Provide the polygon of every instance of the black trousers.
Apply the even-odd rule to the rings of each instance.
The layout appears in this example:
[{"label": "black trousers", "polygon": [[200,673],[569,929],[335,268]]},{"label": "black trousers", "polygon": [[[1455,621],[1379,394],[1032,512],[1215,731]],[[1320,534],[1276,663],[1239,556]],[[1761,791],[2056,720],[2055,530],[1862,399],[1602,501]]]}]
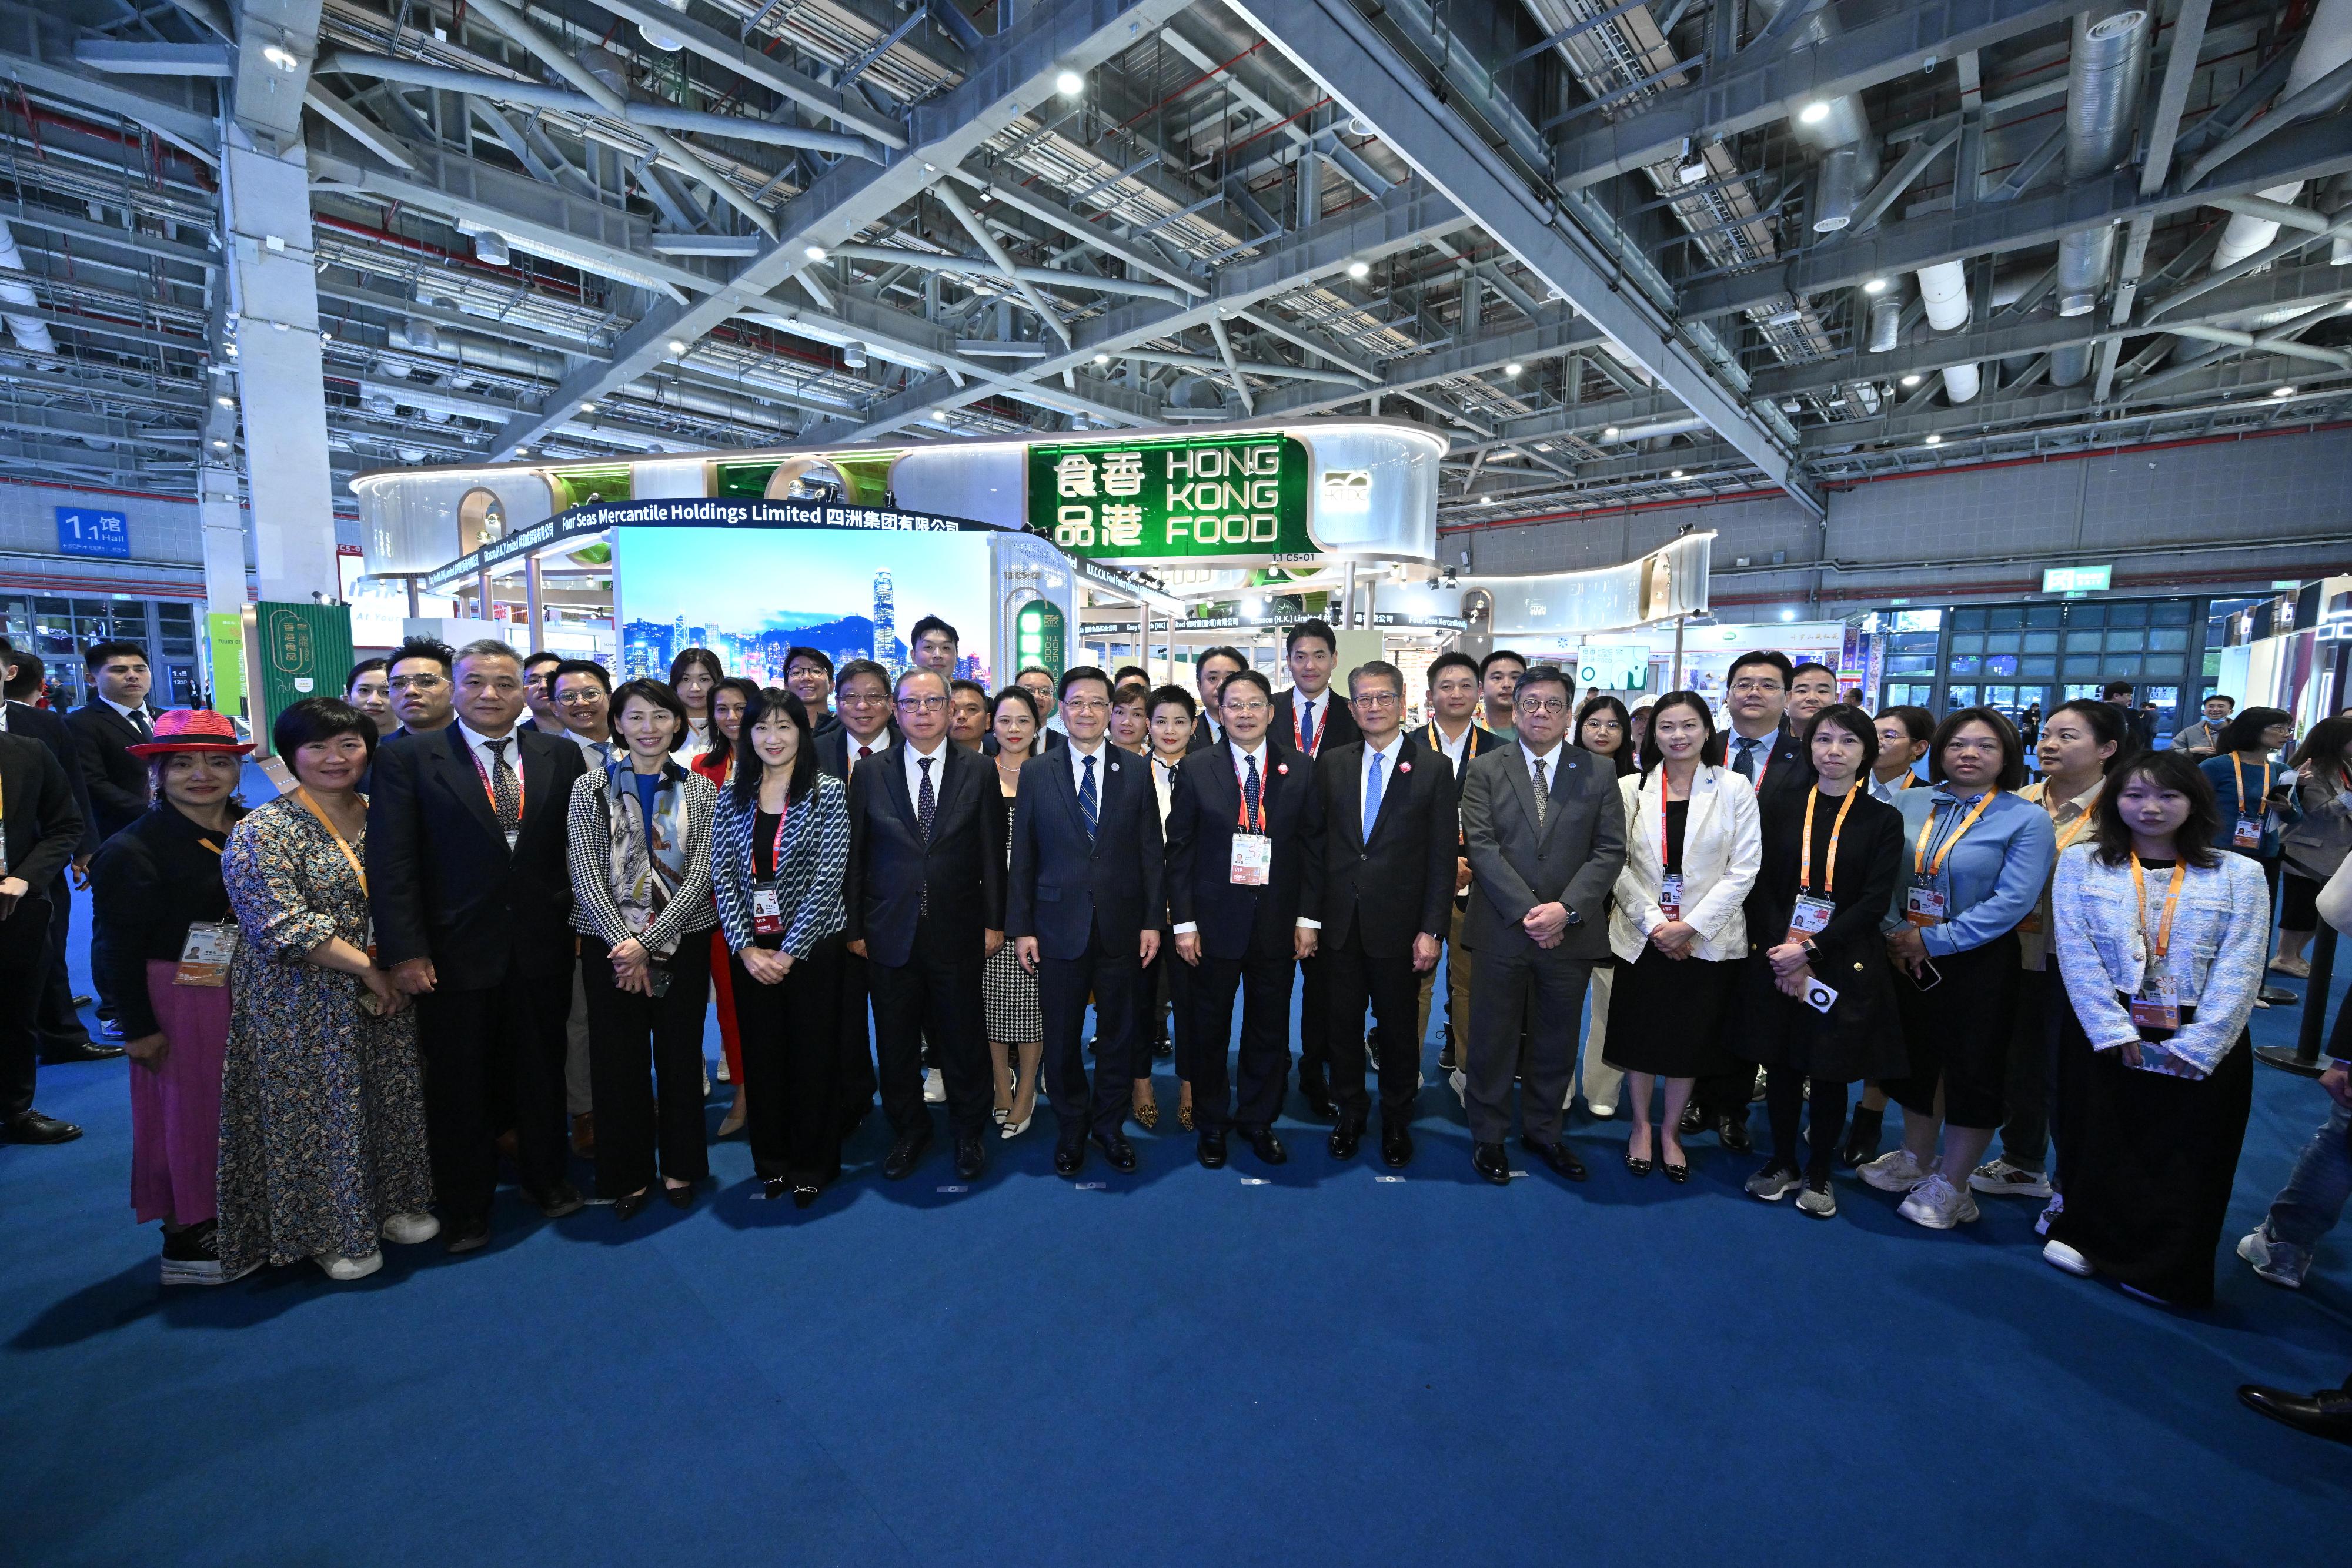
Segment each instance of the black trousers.
[{"label": "black trousers", "polygon": [[[1193,1022],[1190,1063],[1197,1128],[1219,1130],[1232,1124],[1246,1130],[1271,1125],[1280,1114],[1290,1066],[1288,1017],[1296,964],[1292,933],[1286,929],[1276,938],[1257,938],[1244,956],[1232,960],[1203,956],[1182,983],[1190,995]],[[1237,1072],[1229,1100],[1227,1043],[1233,1037],[1233,1012],[1237,991],[1243,1007]]]},{"label": "black trousers", "polygon": [[36,1028],[40,1053],[49,1056],[89,1042],[89,1034],[73,1003],[73,989],[68,967],[71,923],[71,903],[68,879],[61,873],[50,888],[50,947],[43,972],[37,981],[39,995]]},{"label": "black trousers", "polygon": [[[732,957],[732,990],[750,1106],[746,1127],[756,1172],[761,1177],[821,1186],[838,1177],[841,1166],[843,1020],[851,995],[845,979],[849,956],[839,933],[824,939],[778,983],[767,986],[751,977],[740,956]],[[862,981],[853,995],[861,1047],[866,1000]]]},{"label": "black trousers", "polygon": [[1591,961],[1538,948],[1521,940],[1510,942],[1478,951],[1472,978],[1470,1033],[1465,1050],[1465,1104],[1475,1143],[1504,1143],[1510,1126],[1510,1098],[1515,1076],[1520,1077],[1520,1120],[1524,1135],[1542,1144],[1559,1141],[1564,1103],[1574,1074]]},{"label": "black trousers", "polygon": [[504,1130],[499,1106],[510,1103],[521,1183],[535,1199],[542,1199],[566,1179],[568,1145],[564,1075],[572,975],[565,972],[535,977],[510,974],[497,987],[471,990],[438,989],[417,997],[418,1033],[435,1195],[446,1216],[467,1221],[488,1218],[497,1185],[497,1136]]},{"label": "black trousers", "polygon": [[845,1129],[853,1126],[874,1108],[878,1084],[875,1063],[874,1039],[869,1015],[868,964],[866,959],[843,948],[838,960],[837,1050],[836,1094],[839,1124]]},{"label": "black trousers", "polygon": [[[1059,1143],[1066,1147],[1079,1145],[1090,1131],[1105,1139],[1119,1136],[1132,1096],[1132,1078],[1148,1074],[1151,1051],[1147,1038],[1139,1041],[1134,998],[1143,977],[1137,952],[1122,944],[1117,950],[1106,946],[1099,927],[1091,933],[1086,956],[1073,960],[1040,956],[1037,976],[1043,1026],[1043,1064],[1059,1126]],[[1084,1016],[1090,992],[1095,1001],[1097,1032],[1095,1077],[1090,1096],[1086,1071]]]},{"label": "black trousers", "polygon": [[1165,1009],[1169,998],[1169,976],[1171,966],[1181,967],[1181,961],[1173,957],[1170,936],[1161,932],[1160,951],[1150,965],[1142,967],[1130,991],[1136,1053],[1132,1066],[1135,1078],[1149,1077],[1158,1040],[1173,1027]]},{"label": "black trousers", "polygon": [[1418,1085],[1420,1046],[1418,1019],[1420,974],[1412,968],[1411,956],[1377,956],[1365,949],[1360,921],[1345,941],[1313,960],[1325,982],[1326,1054],[1339,1127],[1363,1131],[1369,1117],[1364,1019],[1368,1001],[1376,1021],[1381,1111],[1384,1125],[1410,1123]]},{"label": "black trousers", "polygon": [[896,967],[870,960],[866,964],[874,1019],[880,1092],[885,1111],[898,1136],[929,1132],[931,1117],[923,1099],[922,1045],[928,1036],[943,1074],[950,1127],[960,1134],[983,1133],[990,1125],[993,1097],[991,1061],[985,1038],[981,950],[949,952],[925,919],[919,921],[908,963]]},{"label": "black trousers", "polygon": [[0,1121],[29,1112],[33,1104],[37,1070],[37,1019],[41,995],[40,981],[47,961],[51,916],[47,899],[29,896],[19,901],[5,920],[0,920]]},{"label": "black trousers", "polygon": [[1838,1147],[1848,1109],[1849,1083],[1811,1080],[1811,1117],[1806,1159],[1799,1159],[1799,1129],[1807,1096],[1804,1075],[1796,1071],[1774,1070],[1767,1074],[1767,1108],[1773,1137],[1775,1161],[1803,1169],[1808,1176],[1825,1176],[1834,1170]]},{"label": "black trousers", "polygon": [[666,967],[672,978],[667,995],[656,998],[620,989],[614,981],[607,945],[598,936],[582,935],[580,962],[589,1027],[591,1093],[595,1111],[596,1195],[614,1199],[647,1188],[657,1173],[668,1178],[698,1183],[709,1175],[704,1113],[702,1039],[710,988],[709,933],[692,932],[682,937]]},{"label": "black trousers", "polygon": [[1297,962],[1301,976],[1299,1069],[1301,1084],[1326,1072],[1329,1059],[1328,1045],[1328,980],[1324,972],[1326,961],[1319,950],[1317,956]]}]

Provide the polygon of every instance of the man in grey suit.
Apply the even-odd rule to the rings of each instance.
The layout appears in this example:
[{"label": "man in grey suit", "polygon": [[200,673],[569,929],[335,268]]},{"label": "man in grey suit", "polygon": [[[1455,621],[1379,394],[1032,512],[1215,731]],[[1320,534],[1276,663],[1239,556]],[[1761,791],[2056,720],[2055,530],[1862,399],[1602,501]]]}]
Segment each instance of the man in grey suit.
[{"label": "man in grey suit", "polygon": [[1587,1175],[1561,1137],[1562,1109],[1574,1068],[1583,1001],[1592,963],[1608,954],[1607,899],[1625,857],[1623,810],[1614,769],[1577,747],[1563,745],[1575,695],[1569,677],[1557,666],[1538,665],[1521,676],[1514,699],[1517,740],[1478,756],[1465,768],[1458,810],[1474,880],[1462,939],[1476,954],[1465,1073],[1475,1169],[1489,1182],[1506,1186],[1511,1177],[1505,1145],[1523,1023],[1530,1031],[1522,1103],[1523,1144],[1569,1180]]}]

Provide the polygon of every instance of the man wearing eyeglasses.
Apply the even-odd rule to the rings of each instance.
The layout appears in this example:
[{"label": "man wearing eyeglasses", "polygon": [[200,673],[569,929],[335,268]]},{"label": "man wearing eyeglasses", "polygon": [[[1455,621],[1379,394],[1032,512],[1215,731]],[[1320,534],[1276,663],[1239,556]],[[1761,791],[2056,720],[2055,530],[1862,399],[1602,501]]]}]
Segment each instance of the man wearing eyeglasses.
[{"label": "man wearing eyeglasses", "polygon": [[602,664],[587,660],[560,661],[549,681],[551,706],[558,717],[555,727],[542,727],[542,732],[569,737],[581,747],[591,768],[608,767],[615,758],[614,744],[611,736],[609,675]]},{"label": "man wearing eyeglasses", "polygon": [[[889,676],[882,665],[867,659],[845,662],[836,674],[821,652],[806,648],[788,657],[788,679],[796,696],[816,687],[817,664],[823,664],[824,690],[834,697],[838,716],[813,733],[819,769],[850,784],[865,762],[885,754],[897,737]],[[879,1086],[868,1017],[869,977],[865,959],[855,952],[845,953],[840,1080],[841,1121],[845,1139],[872,1110]]]},{"label": "man wearing eyeglasses", "polygon": [[900,675],[893,695],[900,741],[852,773],[849,790],[851,841],[844,889],[848,951],[866,960],[883,1103],[897,1137],[882,1168],[886,1179],[904,1179],[932,1143],[934,1129],[924,1092],[921,1050],[927,1037],[942,1070],[959,1179],[972,1182],[983,1173],[992,1094],[983,1019],[982,965],[1003,942],[1004,851],[989,831],[982,808],[982,784],[993,787],[992,765],[948,742],[948,681],[930,669],[914,668]]},{"label": "man wearing eyeglasses", "polygon": [[1538,665],[1519,678],[1513,696],[1516,743],[1481,756],[1468,767],[1458,806],[1462,832],[1475,876],[1463,939],[1476,954],[1465,1076],[1475,1171],[1491,1184],[1508,1185],[1512,1173],[1505,1147],[1523,1028],[1528,1040],[1520,1103],[1523,1145],[1567,1179],[1583,1180],[1586,1171],[1561,1137],[1562,1111],[1574,1071],[1582,1007],[1591,965],[1608,953],[1606,904],[1625,855],[1624,813],[1616,775],[1591,754],[1565,742],[1574,689],[1558,666]]}]

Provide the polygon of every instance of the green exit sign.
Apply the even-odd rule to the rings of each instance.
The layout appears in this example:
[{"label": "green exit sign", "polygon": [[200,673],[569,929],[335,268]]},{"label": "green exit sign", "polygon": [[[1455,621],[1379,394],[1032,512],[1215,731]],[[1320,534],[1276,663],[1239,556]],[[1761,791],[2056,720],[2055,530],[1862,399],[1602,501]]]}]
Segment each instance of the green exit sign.
[{"label": "green exit sign", "polygon": [[2111,588],[2112,563],[2095,566],[2079,566],[2044,569],[2041,591],[2046,593],[2074,593],[2105,591]]}]

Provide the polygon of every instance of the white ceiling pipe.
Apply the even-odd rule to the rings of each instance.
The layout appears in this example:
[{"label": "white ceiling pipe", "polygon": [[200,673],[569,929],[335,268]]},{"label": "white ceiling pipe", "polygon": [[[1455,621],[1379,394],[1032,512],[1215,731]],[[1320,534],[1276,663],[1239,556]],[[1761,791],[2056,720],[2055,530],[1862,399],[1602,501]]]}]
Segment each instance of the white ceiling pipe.
[{"label": "white ceiling pipe", "polygon": [[[1918,270],[1917,277],[1928,322],[1938,332],[1956,331],[1968,324],[1970,311],[1965,264],[1951,260]],[[1948,402],[1957,404],[1974,400],[1980,389],[1979,369],[1974,363],[1948,367],[1942,372]]]},{"label": "white ceiling pipe", "polygon": [[[2283,102],[2352,58],[2352,0],[2320,0],[2278,99]],[[2267,247],[2276,238],[2279,224],[2241,214],[2232,215],[2211,258],[2210,270],[2221,271]],[[2292,203],[2300,194],[2305,182],[2296,181],[2264,189],[2259,194],[2271,202]]]},{"label": "white ceiling pipe", "polygon": [[[27,352],[51,356],[57,351],[48,326],[37,317],[0,308],[0,319],[5,319],[17,345]],[[14,305],[29,310],[40,308],[38,300],[29,285],[13,277],[0,280],[0,306]],[[5,220],[0,220],[0,267],[15,274],[28,270]]]},{"label": "white ceiling pipe", "polygon": [[[2147,8],[2130,0],[2110,1],[2074,16],[2069,73],[2065,173],[2071,186],[2112,171],[2126,154],[2137,122],[2141,84],[2145,78],[2153,27]],[[2090,314],[2105,289],[2114,267],[2116,227],[2110,223],[2063,235],[2057,259],[2057,309],[2061,318]],[[2093,346],[2082,343],[2052,351],[2050,379],[2053,386],[2072,386],[2088,378],[2092,368]]]}]

